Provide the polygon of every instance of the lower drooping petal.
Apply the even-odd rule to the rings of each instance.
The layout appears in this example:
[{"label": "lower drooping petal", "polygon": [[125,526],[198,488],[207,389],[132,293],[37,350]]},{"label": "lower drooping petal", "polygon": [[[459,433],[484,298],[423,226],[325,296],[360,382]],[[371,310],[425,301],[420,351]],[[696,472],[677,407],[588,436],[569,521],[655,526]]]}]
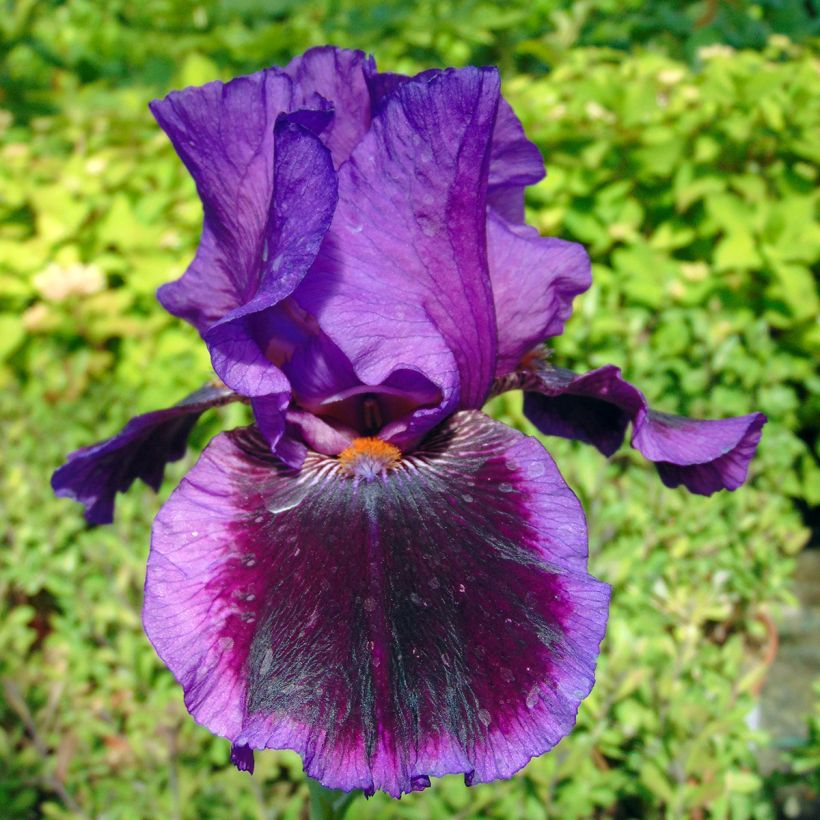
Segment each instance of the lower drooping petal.
[{"label": "lower drooping petal", "polygon": [[144,624],[158,653],[184,687],[187,706],[197,721],[233,742],[236,757],[247,765],[246,749],[293,748],[302,756],[307,773],[331,788],[381,790],[397,795],[429,785],[429,777],[462,771],[470,784],[510,776],[531,758],[553,747],[573,727],[579,702],[589,693],[607,615],[609,588],[586,574],[586,529],[582,508],[539,443],[477,412],[461,412],[432,434],[418,449],[380,472],[351,470],[349,461],[309,454],[301,471],[287,469],[270,454],[253,427],[218,436],[163,508],[155,524],[146,583]]},{"label": "lower drooping petal", "polygon": [[670,488],[683,484],[691,493],[710,495],[721,489],[735,490],[745,482],[749,465],[759,442],[766,417],[760,413],[718,420],[696,420],[650,410],[642,392],[623,379],[618,368],[610,365],[582,374],[541,364],[522,375],[525,414],[541,432],[591,443],[605,455],[612,455],[621,444],[629,421],[633,426],[631,445],[656,464],[661,479]]},{"label": "lower drooping petal", "polygon": [[182,457],[191,431],[201,414],[207,410],[239,399],[237,395],[225,387],[208,385],[190,395],[172,407],[135,417],[115,436],[97,444],[77,450],[69,455],[66,462],[52,476],[52,486],[57,496],[70,498],[85,505],[85,517],[91,524],[104,524],[113,522],[115,493],[126,491],[138,477],[153,489],[158,490],[162,480],[165,465]]}]

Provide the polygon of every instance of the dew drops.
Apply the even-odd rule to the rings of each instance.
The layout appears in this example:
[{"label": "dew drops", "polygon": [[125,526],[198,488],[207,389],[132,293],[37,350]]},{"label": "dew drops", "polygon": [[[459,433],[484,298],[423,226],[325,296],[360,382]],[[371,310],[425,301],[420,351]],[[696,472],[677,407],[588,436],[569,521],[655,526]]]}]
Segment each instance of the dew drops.
[{"label": "dew drops", "polygon": [[370,597],[366,597],[363,602],[364,609],[368,612],[373,612],[376,608],[376,602],[374,598]]},{"label": "dew drops", "polygon": [[199,533],[198,531],[192,531],[190,536],[195,538],[198,537]]},{"label": "dew drops", "polygon": [[254,613],[250,612],[243,612],[240,616],[241,620],[246,623],[251,623],[255,621],[256,617]]},{"label": "dew drops", "polygon": [[500,671],[500,675],[505,682],[509,683],[513,682],[514,678],[513,674],[509,668],[503,667]]},{"label": "dew drops", "polygon": [[508,493],[513,492],[513,487],[511,483],[506,482],[502,482],[498,484],[498,490],[503,493]]},{"label": "dew drops", "polygon": [[224,636],[219,639],[219,644],[220,648],[227,651],[233,648],[234,644],[234,639],[228,636]]},{"label": "dew drops", "polygon": [[462,500],[466,503],[471,503],[474,501],[474,497],[471,495],[467,493],[466,493],[462,495]]},{"label": "dew drops", "polygon": [[244,566],[248,567],[252,567],[256,565],[256,560],[253,554],[248,553],[242,556],[241,561]]},{"label": "dew drops", "polygon": [[423,599],[416,593],[414,592],[409,595],[411,602],[418,606],[422,606],[424,603]]},{"label": "dew drops", "polygon": [[537,687],[533,687],[528,694],[526,698],[526,704],[527,708],[531,710],[534,709],[537,704],[539,699],[539,695]]},{"label": "dew drops", "polygon": [[463,583],[459,583],[457,588],[459,593],[462,594],[466,593],[466,587]]},{"label": "dew drops", "polygon": [[491,719],[490,713],[485,709],[479,709],[477,715],[482,724],[486,726],[489,726]]},{"label": "dew drops", "polygon": [[506,468],[511,471],[514,471],[518,469],[518,463],[514,460],[508,458],[505,462]]},{"label": "dew drops", "polygon": [[264,515],[257,515],[254,519],[254,523],[261,524],[264,520]]},{"label": "dew drops", "polygon": [[433,590],[437,590],[440,586],[440,580],[434,576],[429,579],[428,583],[429,587]]}]

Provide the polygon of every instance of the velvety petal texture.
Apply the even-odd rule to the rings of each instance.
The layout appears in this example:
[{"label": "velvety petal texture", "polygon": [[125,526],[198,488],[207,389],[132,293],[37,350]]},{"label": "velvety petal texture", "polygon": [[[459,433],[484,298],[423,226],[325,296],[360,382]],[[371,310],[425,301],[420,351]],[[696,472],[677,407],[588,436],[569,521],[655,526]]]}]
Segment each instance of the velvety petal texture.
[{"label": "velvety petal texture", "polygon": [[198,418],[208,409],[238,400],[238,396],[226,387],[205,386],[172,407],[135,417],[114,437],[71,453],[65,464],[54,472],[51,483],[56,496],[70,498],[84,505],[86,519],[93,524],[104,524],[113,522],[114,505],[116,493],[126,491],[138,477],[155,490],[159,489],[166,464],[183,457],[189,435]]},{"label": "velvety petal texture", "polygon": [[591,268],[588,255],[582,245],[558,239],[540,236],[535,229],[525,225],[514,226],[495,214],[490,213],[487,225],[488,254],[498,332],[498,347],[495,376],[501,376],[516,369],[525,353],[547,338],[560,335],[571,313],[574,298],[589,288],[591,281]]},{"label": "velvety petal texture", "polygon": [[708,495],[722,489],[735,490],[746,481],[749,465],[759,442],[766,417],[760,413],[718,420],[696,420],[651,411],[642,392],[623,379],[618,368],[610,365],[582,374],[542,364],[523,374],[524,413],[544,434],[576,439],[595,445],[604,455],[611,455],[621,446],[628,422],[633,424],[632,445],[655,464],[665,485],[673,487],[683,484],[692,493]]},{"label": "velvety petal texture", "polygon": [[424,79],[405,82],[391,94],[376,115],[368,133],[339,172],[339,204],[328,236],[315,265],[293,296],[349,358],[362,384],[380,385],[398,368],[418,371],[440,389],[444,398],[438,409],[420,411],[408,424],[405,447],[458,407],[478,407],[484,402],[495,370],[496,327],[486,255],[486,195],[490,145],[499,99],[499,79],[495,69],[469,69],[445,71]]},{"label": "velvety petal texture", "polygon": [[510,776],[530,759],[555,745],[574,725],[578,705],[590,690],[607,615],[609,589],[586,574],[586,526],[580,505],[539,443],[474,411],[457,413],[414,452],[380,470],[358,462],[309,454],[300,472],[284,467],[252,428],[217,436],[160,512],[154,527],[145,593],[144,622],[151,641],[184,688],[186,704],[197,721],[234,742],[234,757],[247,769],[249,749],[292,748],[302,756],[307,773],[331,788],[384,790],[395,796],[429,785],[429,776],[462,771],[470,784]]}]

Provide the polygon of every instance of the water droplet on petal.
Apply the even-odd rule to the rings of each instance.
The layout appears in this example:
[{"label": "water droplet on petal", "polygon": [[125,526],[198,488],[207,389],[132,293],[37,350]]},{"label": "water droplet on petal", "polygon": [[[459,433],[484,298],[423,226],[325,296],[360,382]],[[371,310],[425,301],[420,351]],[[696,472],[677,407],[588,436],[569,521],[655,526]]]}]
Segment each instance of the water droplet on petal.
[{"label": "water droplet on petal", "polygon": [[473,496],[467,493],[466,493],[462,495],[462,500],[466,503],[472,503],[474,500]]},{"label": "water droplet on petal", "polygon": [[373,612],[376,608],[376,601],[372,597],[368,597],[364,599],[363,604],[364,609],[369,612]]},{"label": "water droplet on petal", "polygon": [[484,726],[489,726],[491,719],[490,713],[485,709],[479,709],[477,714],[478,718]]},{"label": "water droplet on petal", "polygon": [[539,699],[539,695],[537,687],[533,687],[528,694],[526,700],[526,705],[528,709],[532,710],[537,704]]},{"label": "water droplet on petal", "polygon": [[502,482],[498,484],[498,490],[503,493],[508,493],[513,492],[513,487],[511,483],[506,482]]}]

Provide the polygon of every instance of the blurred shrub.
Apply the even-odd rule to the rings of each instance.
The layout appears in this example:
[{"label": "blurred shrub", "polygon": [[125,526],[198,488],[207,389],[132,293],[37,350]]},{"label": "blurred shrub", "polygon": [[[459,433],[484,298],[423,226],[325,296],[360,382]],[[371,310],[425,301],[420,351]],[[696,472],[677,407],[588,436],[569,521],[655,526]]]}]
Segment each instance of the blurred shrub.
[{"label": "blurred shrub", "polygon": [[[47,476],[68,450],[110,434],[133,413],[163,406],[196,387],[210,373],[207,356],[193,331],[165,315],[152,296],[157,285],[180,275],[196,244],[201,214],[192,185],[144,105],[168,88],[283,59],[318,40],[375,47],[383,67],[410,69],[432,62],[495,59],[535,73],[505,76],[505,90],[547,158],[550,176],[529,194],[529,217],[541,230],[587,243],[595,263],[595,286],[582,299],[555,356],[579,367],[619,363],[660,409],[710,417],[762,410],[770,415],[750,487],[706,500],[667,490],[628,448],[609,462],[571,442],[546,442],[589,511],[592,572],[614,584],[611,624],[596,686],[571,737],[511,781],[466,790],[457,777],[393,804],[380,797],[355,803],[351,817],[509,817],[666,816],[770,817],[774,811],[753,750],[767,741],[748,721],[765,668],[765,611],[789,599],[790,560],[807,538],[793,500],[807,508],[818,501],[817,430],[818,295],[810,273],[820,254],[816,214],[819,125],[816,53],[777,36],[760,52],[713,48],[698,52],[693,66],[661,54],[569,46],[602,40],[666,43],[662,22],[671,14],[690,20],[710,4],[625,3],[620,17],[600,3],[464,4],[464,14],[447,21],[448,2],[385,5],[260,3],[15,2],[0,22],[6,48],[0,55],[0,298],[0,514],[4,523],[0,567],[0,804],[11,817],[86,815],[112,817],[300,817],[306,796],[298,759],[288,753],[260,755],[253,779],[227,766],[227,745],[190,721],[177,687],[141,633],[139,612],[150,522],[160,502],[141,486],[119,502],[115,525],[88,530],[75,506],[51,497]],[[242,423],[242,407],[225,409],[197,429],[194,451],[220,426]],[[747,24],[763,36],[777,27],[782,3],[759,4]],[[496,400],[492,412],[529,431],[516,396]],[[799,777],[817,754],[806,746],[781,778]],[[163,497],[193,461],[193,454],[170,470]],[[720,7],[709,27],[749,6]],[[434,8],[441,14],[422,27],[411,16]]]}]

